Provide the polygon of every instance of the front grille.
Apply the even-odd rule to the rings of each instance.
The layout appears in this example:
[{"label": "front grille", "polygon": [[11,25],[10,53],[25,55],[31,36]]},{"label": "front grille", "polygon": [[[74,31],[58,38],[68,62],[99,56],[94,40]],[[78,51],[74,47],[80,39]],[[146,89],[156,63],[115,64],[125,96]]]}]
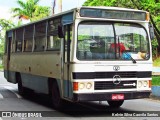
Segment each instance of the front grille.
[{"label": "front grille", "polygon": [[151,73],[153,72],[149,71],[120,71],[122,72],[117,71],[117,72],[115,71],[113,72],[73,72],[73,79],[101,79],[108,78],[112,78],[116,75],[118,75],[122,78],[149,78],[151,77]]},{"label": "front grille", "polygon": [[[122,81],[118,84],[117,85],[112,82],[114,81],[96,81],[94,87],[95,90],[101,90],[116,89],[129,89],[136,88],[137,84],[137,81],[135,80],[131,80],[133,81]],[[132,85],[135,84],[135,86]],[[126,84],[125,86],[123,85]]]},{"label": "front grille", "polygon": [[95,78],[113,78],[113,76],[118,75],[122,78],[136,78],[137,77],[137,73],[135,72],[96,72],[95,74]]}]

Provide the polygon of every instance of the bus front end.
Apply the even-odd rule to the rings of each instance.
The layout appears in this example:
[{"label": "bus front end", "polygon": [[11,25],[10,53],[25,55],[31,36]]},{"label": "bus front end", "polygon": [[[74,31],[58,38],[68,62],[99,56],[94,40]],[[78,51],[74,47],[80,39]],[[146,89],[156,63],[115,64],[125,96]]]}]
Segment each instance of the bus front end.
[{"label": "bus front end", "polygon": [[[144,12],[127,11],[126,14],[124,10],[120,12],[121,16],[129,15],[130,12],[136,16],[130,16],[131,19],[127,18],[122,19],[113,12],[111,12],[115,10],[109,10],[103,9],[98,11],[96,8],[91,10],[94,14],[92,16],[87,13],[91,13],[89,9],[80,9],[80,16],[75,23],[77,27],[75,29],[76,33],[77,33],[75,37],[76,41],[76,45],[74,49],[74,63],[72,66],[72,71],[73,93],[73,97],[74,101],[108,101],[109,105],[116,107],[121,106],[124,100],[144,98],[149,98],[151,90],[152,59],[151,48],[151,44],[149,34],[148,22],[145,17],[142,21],[144,15],[146,18],[146,13]],[[96,14],[94,12],[100,12]],[[109,18],[115,16],[115,18]],[[89,18],[86,17],[89,15]]]}]

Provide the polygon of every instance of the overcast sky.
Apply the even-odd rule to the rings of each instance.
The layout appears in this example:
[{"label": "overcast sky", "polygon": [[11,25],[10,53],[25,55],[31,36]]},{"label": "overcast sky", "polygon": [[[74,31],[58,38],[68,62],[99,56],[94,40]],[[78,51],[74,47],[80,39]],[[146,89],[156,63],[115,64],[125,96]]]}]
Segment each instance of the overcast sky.
[{"label": "overcast sky", "polygon": [[[0,20],[1,18],[10,19],[11,16],[10,11],[11,8],[18,7],[17,3],[15,2],[18,0],[0,0]],[[82,4],[87,0],[62,0],[62,11],[64,11],[77,7],[82,6]],[[54,0],[40,0],[39,4],[45,6],[49,6],[51,7],[53,3]],[[57,13],[58,12],[57,9],[58,9],[57,6],[58,6],[57,4],[55,12]],[[57,1],[59,0],[55,0]]]}]

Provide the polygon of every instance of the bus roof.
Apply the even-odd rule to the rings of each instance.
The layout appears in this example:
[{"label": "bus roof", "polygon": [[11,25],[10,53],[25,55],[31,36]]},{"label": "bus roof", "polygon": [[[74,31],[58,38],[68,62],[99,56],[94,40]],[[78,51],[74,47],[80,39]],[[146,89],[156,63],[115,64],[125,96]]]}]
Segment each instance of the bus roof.
[{"label": "bus roof", "polygon": [[129,11],[137,11],[141,12],[145,12],[147,11],[134,9],[120,7],[113,7],[99,6],[88,6],[90,7],[86,6],[81,6],[83,7],[79,7],[79,9],[82,8],[87,8],[98,9],[102,9],[115,10]]},{"label": "bus roof", "polygon": [[82,7],[73,8],[73,9],[66,11],[53,15],[49,16],[50,17],[43,18],[43,19],[28,23],[29,24],[26,24],[13,28],[9,30],[6,31],[9,31],[14,30],[20,28],[25,27],[25,26],[41,22],[47,20],[51,20],[49,19],[56,18],[62,16],[66,14],[73,13],[75,11],[83,9],[94,9],[109,10],[114,10],[118,11],[118,10],[122,11],[126,11],[139,12],[145,12],[146,14],[146,11],[133,9],[118,7],[112,7],[98,6],[94,6],[90,7],[86,6],[82,6]]},{"label": "bus roof", "polygon": [[9,31],[14,30],[20,28],[33,24],[38,23],[43,21],[52,19],[53,18],[57,18],[66,14],[72,13],[78,8],[73,8],[73,9],[66,11],[53,15],[49,16],[39,20],[35,21],[25,24],[22,25],[11,29],[10,30],[6,30]]}]

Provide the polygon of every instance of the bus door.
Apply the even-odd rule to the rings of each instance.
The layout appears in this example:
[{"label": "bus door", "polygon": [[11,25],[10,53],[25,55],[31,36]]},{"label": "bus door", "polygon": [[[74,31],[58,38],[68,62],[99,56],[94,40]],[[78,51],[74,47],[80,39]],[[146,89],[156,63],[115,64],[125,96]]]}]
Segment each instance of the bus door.
[{"label": "bus door", "polygon": [[6,65],[7,69],[6,67],[7,71],[7,80],[9,80],[9,74],[10,60],[11,47],[12,39],[12,32],[8,32],[7,36],[5,37],[7,37],[6,41],[7,39],[6,44],[6,51],[7,55],[7,59],[6,63],[7,61],[7,67]]},{"label": "bus door", "polygon": [[62,77],[63,83],[63,89],[62,87],[63,93],[63,97],[68,98],[70,96],[70,92],[69,92],[71,88],[71,85],[69,79],[70,81],[70,50],[71,36],[72,30],[71,26],[73,25],[70,24],[68,24],[64,26],[64,31],[65,31],[64,35],[65,35],[63,43],[63,61],[62,66],[63,64],[62,69],[62,73],[63,79]]},{"label": "bus door", "polygon": [[72,85],[70,79],[70,52],[72,36],[72,32],[73,20],[73,13],[68,13],[70,14],[66,14],[62,16],[62,22],[63,30],[62,30],[64,34],[63,39],[64,37],[62,44],[62,53],[61,51],[62,57],[61,71],[62,81],[64,81],[60,83],[62,83],[61,90],[62,88],[62,96],[67,99],[72,97],[72,92],[71,94],[72,89],[71,91]]}]

